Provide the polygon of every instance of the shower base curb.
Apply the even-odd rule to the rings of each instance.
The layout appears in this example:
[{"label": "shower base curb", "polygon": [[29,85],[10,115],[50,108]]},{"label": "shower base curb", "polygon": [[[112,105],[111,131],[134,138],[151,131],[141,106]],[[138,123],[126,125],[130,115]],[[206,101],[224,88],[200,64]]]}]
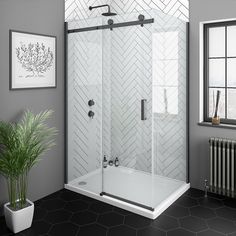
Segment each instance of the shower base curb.
[{"label": "shower base curb", "polygon": [[163,201],[157,206],[156,206],[154,211],[151,211],[135,205],[125,202],[122,201],[105,195],[101,196],[98,194],[82,189],[80,189],[70,184],[66,184],[63,186],[67,189],[92,198],[105,203],[115,206],[134,213],[148,218],[151,219],[155,219],[161,214],[170,206],[181,196],[190,188],[190,184],[188,183],[184,184],[174,192],[166,199]]}]

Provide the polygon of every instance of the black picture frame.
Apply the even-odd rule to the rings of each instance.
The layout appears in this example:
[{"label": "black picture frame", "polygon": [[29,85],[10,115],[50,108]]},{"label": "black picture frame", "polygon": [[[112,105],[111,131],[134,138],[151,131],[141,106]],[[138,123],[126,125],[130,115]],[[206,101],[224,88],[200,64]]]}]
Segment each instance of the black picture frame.
[{"label": "black picture frame", "polygon": [[[40,89],[57,88],[57,37],[52,35],[42,34],[30,32],[15,30],[10,29],[9,32],[9,90],[21,90],[36,89]],[[22,87],[18,86],[14,86],[13,80],[17,78],[14,78],[13,69],[13,59],[14,61],[13,54],[13,37],[15,33],[25,35],[31,36],[35,36],[39,38],[42,37],[42,39],[45,38],[53,39],[51,40],[54,41],[54,47],[53,51],[54,59],[54,66],[53,70],[54,74],[53,73],[54,78],[52,80],[54,81],[53,85],[33,86],[26,86],[22,85]]]}]

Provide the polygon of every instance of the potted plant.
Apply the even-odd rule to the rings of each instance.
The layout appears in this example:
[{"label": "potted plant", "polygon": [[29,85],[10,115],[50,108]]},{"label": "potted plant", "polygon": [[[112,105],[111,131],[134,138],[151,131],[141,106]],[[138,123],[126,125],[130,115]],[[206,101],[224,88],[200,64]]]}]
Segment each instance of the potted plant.
[{"label": "potted plant", "polygon": [[29,111],[26,111],[21,122],[17,123],[11,123],[0,121],[0,173],[6,178],[8,190],[9,202],[4,205],[4,212],[7,226],[15,233],[19,232],[30,227],[32,223],[34,208],[34,203],[27,199],[27,190],[28,176],[31,169],[39,160],[39,156],[51,148],[54,144],[54,137],[56,133],[56,129],[47,127],[46,121],[51,115],[53,111],[46,111],[35,115]]}]

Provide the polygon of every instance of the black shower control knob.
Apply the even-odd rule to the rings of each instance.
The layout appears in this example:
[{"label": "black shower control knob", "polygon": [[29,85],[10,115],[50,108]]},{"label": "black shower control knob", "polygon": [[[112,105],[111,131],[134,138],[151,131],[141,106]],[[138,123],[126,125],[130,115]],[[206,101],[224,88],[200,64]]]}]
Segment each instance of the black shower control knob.
[{"label": "black shower control knob", "polygon": [[109,19],[107,23],[109,24],[107,25],[111,25],[115,22],[111,19]]},{"label": "black shower control knob", "polygon": [[141,14],[138,16],[138,20],[140,21],[144,21],[145,20],[145,16]]},{"label": "black shower control knob", "polygon": [[91,106],[95,105],[95,103],[93,99],[88,101],[88,105]]},{"label": "black shower control knob", "polygon": [[92,118],[94,117],[95,113],[93,111],[89,111],[88,114],[89,117]]}]

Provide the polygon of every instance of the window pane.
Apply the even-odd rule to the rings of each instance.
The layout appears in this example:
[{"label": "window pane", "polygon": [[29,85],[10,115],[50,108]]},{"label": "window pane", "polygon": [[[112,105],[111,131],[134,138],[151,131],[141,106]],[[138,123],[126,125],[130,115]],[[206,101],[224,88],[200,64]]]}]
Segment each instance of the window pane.
[{"label": "window pane", "polygon": [[178,86],[178,78],[179,74],[178,67],[178,61],[176,60],[171,60],[169,61],[165,61],[165,84],[163,85],[168,86]]},{"label": "window pane", "polygon": [[235,57],[236,55],[236,42],[235,44],[236,40],[236,26],[228,26],[227,29],[227,53],[228,57]]},{"label": "window pane", "polygon": [[178,60],[179,52],[179,31],[177,30],[175,31],[161,32],[157,32],[153,33],[153,50],[158,53],[154,53],[153,55],[153,60],[159,60],[174,59]]},{"label": "window pane", "polygon": [[155,66],[152,66],[153,74],[153,85],[155,86],[160,85],[164,85],[165,83],[165,62],[162,60],[158,60],[153,62],[153,64],[155,64]]},{"label": "window pane", "polygon": [[164,101],[164,89],[160,87],[156,86],[153,86],[153,106],[152,104],[153,109],[153,113],[163,113],[165,112]]},{"label": "window pane", "polygon": [[154,86],[153,89],[153,113],[168,114],[178,114],[178,87],[171,87],[173,88],[167,87],[160,87]]},{"label": "window pane", "polygon": [[225,55],[225,27],[216,27],[212,28],[209,28],[209,57],[224,57]]},{"label": "window pane", "polygon": [[166,94],[165,105],[168,113],[171,114],[177,115],[178,113],[178,87],[173,87],[171,88],[166,88]]},{"label": "window pane", "polygon": [[228,89],[228,95],[227,100],[228,100],[227,104],[228,102],[227,113],[228,119],[236,119],[236,101],[235,103],[236,99],[236,89]]},{"label": "window pane", "polygon": [[223,89],[215,89],[210,88],[209,91],[209,117],[213,117],[214,115],[216,102],[217,90],[219,90],[221,92],[220,97],[218,111],[218,116],[220,116],[220,118],[225,118],[225,90]]},{"label": "window pane", "polygon": [[178,78],[179,74],[178,61],[176,60],[158,60],[155,62],[156,66],[153,66],[153,85],[164,86],[178,86]]},{"label": "window pane", "polygon": [[229,58],[227,61],[227,73],[228,79],[227,77],[228,81],[227,82],[229,87],[236,87],[236,58]]},{"label": "window pane", "polygon": [[219,87],[224,87],[225,85],[225,59],[210,59],[209,62],[209,85],[210,87],[214,86]]}]

